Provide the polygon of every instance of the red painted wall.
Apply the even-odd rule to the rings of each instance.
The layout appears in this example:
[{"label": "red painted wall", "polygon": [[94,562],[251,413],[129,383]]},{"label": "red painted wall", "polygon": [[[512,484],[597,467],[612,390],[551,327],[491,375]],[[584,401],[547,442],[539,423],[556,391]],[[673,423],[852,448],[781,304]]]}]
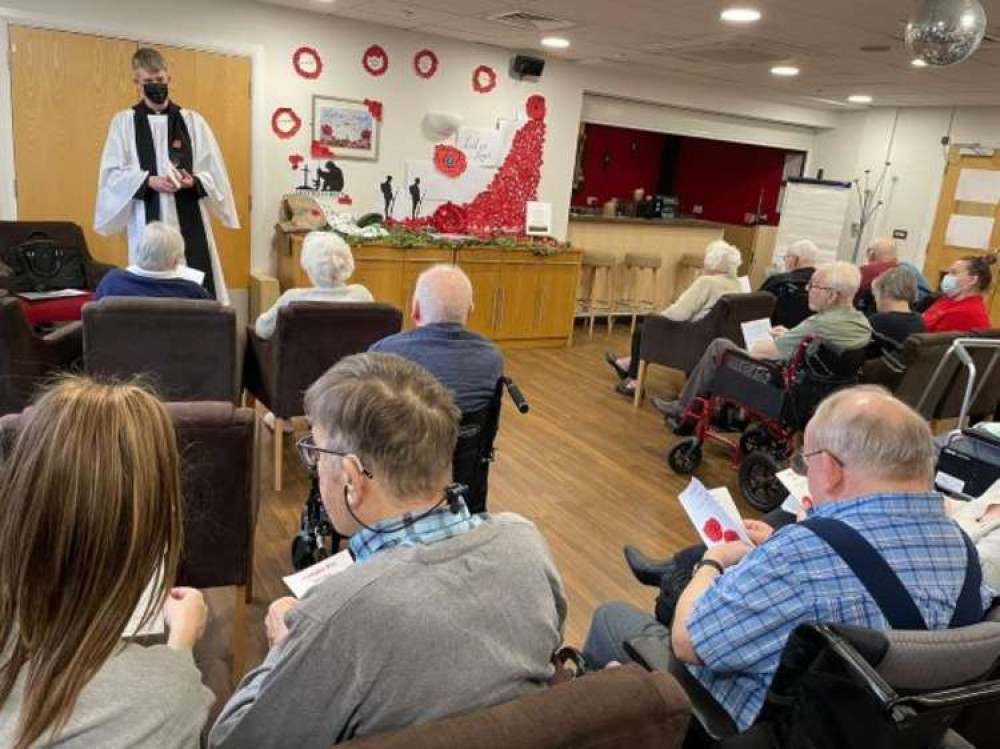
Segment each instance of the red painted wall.
[{"label": "red painted wall", "polygon": [[[663,148],[665,136],[658,133],[599,125],[586,125],[586,141],[583,159],[584,181],[573,194],[572,205],[586,205],[587,196],[595,196],[600,204],[613,197],[631,199],[634,190],[641,187],[649,194],[658,193]],[[605,166],[605,156],[611,160]]]},{"label": "red painted wall", "polygon": [[[756,212],[761,189],[765,190],[761,212],[767,216],[765,223],[773,225],[778,223],[777,200],[783,177],[786,150],[695,138],[683,138],[680,146],[674,192],[680,200],[680,211],[684,214],[722,223],[745,224],[745,214]],[[703,207],[702,214],[695,214],[693,209],[697,204]]]}]

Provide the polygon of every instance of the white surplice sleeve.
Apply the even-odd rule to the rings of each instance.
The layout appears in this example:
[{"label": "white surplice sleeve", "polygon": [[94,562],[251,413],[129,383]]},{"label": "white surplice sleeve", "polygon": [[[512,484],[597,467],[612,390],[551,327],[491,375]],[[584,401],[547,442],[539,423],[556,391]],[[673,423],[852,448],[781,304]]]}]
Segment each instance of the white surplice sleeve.
[{"label": "white surplice sleeve", "polygon": [[98,189],[93,228],[102,235],[111,235],[122,231],[127,227],[133,206],[133,198],[148,176],[148,172],[140,168],[134,140],[133,110],[126,110],[115,115],[111,122],[100,165]]},{"label": "white surplice sleeve", "polygon": [[233,229],[240,228],[239,221],[223,156],[212,131],[202,116],[192,110],[185,109],[181,111],[185,117],[192,140],[193,158],[193,174],[200,182],[206,194],[205,201],[209,209],[224,226]]}]

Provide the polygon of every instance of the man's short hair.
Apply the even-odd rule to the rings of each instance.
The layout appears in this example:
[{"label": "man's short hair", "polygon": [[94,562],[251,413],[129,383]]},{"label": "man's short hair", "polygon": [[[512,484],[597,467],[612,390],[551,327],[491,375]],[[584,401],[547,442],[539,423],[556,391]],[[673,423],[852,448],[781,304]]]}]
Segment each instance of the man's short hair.
[{"label": "man's short hair", "polygon": [[888,262],[898,259],[898,248],[895,240],[889,237],[878,237],[868,246],[867,251],[872,257],[875,262]]},{"label": "man's short hair", "polygon": [[803,239],[793,243],[787,248],[786,254],[799,258],[799,268],[814,267],[819,257],[819,248],[815,243],[807,239]]},{"label": "man's short hair", "polygon": [[133,73],[143,70],[151,72],[167,71],[167,64],[160,52],[153,48],[145,47],[136,50],[131,59],[131,65]]},{"label": "man's short hair", "polygon": [[864,472],[871,476],[889,480],[926,479],[929,490],[933,477],[934,458],[933,439],[928,423],[918,413],[880,386],[862,385],[838,391],[822,402],[809,423],[814,440],[811,450],[826,449],[843,462],[846,468]]},{"label": "man's short hair", "polygon": [[834,261],[817,266],[812,283],[827,285],[839,295],[842,303],[853,303],[853,299],[859,289],[861,282],[861,274],[859,269],[851,263],[844,261]]},{"label": "man's short hair", "polygon": [[872,291],[874,296],[893,300],[904,301],[911,305],[916,301],[918,294],[918,286],[915,274],[912,270],[904,266],[895,266],[876,277],[872,283]]},{"label": "man's short hair", "polygon": [[473,304],[473,289],[470,279],[459,266],[447,264],[438,264],[421,273],[417,280],[414,295],[418,303],[422,322],[426,324],[441,323],[465,323]]},{"label": "man's short hair", "polygon": [[179,261],[184,259],[185,247],[183,236],[174,226],[158,221],[154,221],[146,225],[141,238],[134,252],[133,261],[138,267],[148,271],[167,271],[173,269]]},{"label": "man's short hair", "polygon": [[442,489],[450,481],[460,413],[449,391],[424,368],[413,362],[393,354],[365,353],[343,358],[309,388],[305,396],[305,410],[310,419],[330,436],[333,448],[354,454],[396,499],[422,498]]},{"label": "man's short hair", "polygon": [[349,245],[338,235],[328,231],[313,231],[306,235],[303,241],[300,264],[314,286],[327,288],[337,286],[347,281],[354,272],[355,264]]}]

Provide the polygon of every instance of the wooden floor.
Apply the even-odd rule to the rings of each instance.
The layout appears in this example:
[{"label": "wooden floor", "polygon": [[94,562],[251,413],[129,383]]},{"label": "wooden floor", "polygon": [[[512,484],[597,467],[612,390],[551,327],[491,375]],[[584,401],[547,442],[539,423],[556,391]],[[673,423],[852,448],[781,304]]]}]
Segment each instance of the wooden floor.
[{"label": "wooden floor", "polygon": [[[532,409],[523,416],[506,402],[497,443],[497,458],[490,475],[489,510],[516,512],[534,521],[546,537],[563,579],[569,602],[566,643],[581,645],[594,608],[602,602],[618,599],[651,609],[656,592],[635,582],[622,558],[622,546],[630,543],[656,555],[665,555],[698,539],[675,498],[688,479],[675,475],[665,462],[666,451],[674,439],[648,401],[639,411],[613,389],[615,377],[603,360],[603,350],[627,351],[628,331],[620,327],[611,338],[599,331],[591,342],[580,330],[571,349],[508,351],[507,372],[522,389]],[[265,429],[262,439],[262,501],[257,532],[254,601],[246,620],[249,665],[259,662],[266,650],[262,622],[269,601],[288,594],[280,578],[290,572],[289,548],[306,494],[305,473],[298,461],[291,438],[286,440],[283,492],[272,492],[270,470],[271,436]],[[734,473],[720,449],[709,447],[698,475],[708,487],[728,485],[742,510],[751,516],[756,515],[742,504]],[[677,373],[653,366],[649,381],[651,393],[675,393],[681,382]]]}]

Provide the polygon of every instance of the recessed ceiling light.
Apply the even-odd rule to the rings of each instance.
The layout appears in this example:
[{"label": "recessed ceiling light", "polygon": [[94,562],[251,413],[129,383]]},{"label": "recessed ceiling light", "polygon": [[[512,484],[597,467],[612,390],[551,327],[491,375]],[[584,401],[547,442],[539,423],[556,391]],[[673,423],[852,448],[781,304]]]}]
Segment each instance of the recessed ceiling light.
[{"label": "recessed ceiling light", "polygon": [[564,49],[570,47],[570,42],[568,39],[561,37],[546,37],[541,40],[541,44],[546,47],[557,49]]},{"label": "recessed ceiling light", "polygon": [[752,8],[740,7],[724,9],[720,15],[721,20],[731,23],[752,23],[760,20],[762,14],[757,10]]},{"label": "recessed ceiling light", "polygon": [[859,104],[867,104],[872,102],[874,98],[869,95],[850,95],[847,100],[852,103]]},{"label": "recessed ceiling light", "polygon": [[921,58],[914,58],[911,62],[911,66],[918,68],[923,68],[928,67],[928,63]]},{"label": "recessed ceiling light", "polygon": [[794,66],[775,66],[770,69],[770,74],[781,77],[793,77],[799,75],[800,69]]}]

